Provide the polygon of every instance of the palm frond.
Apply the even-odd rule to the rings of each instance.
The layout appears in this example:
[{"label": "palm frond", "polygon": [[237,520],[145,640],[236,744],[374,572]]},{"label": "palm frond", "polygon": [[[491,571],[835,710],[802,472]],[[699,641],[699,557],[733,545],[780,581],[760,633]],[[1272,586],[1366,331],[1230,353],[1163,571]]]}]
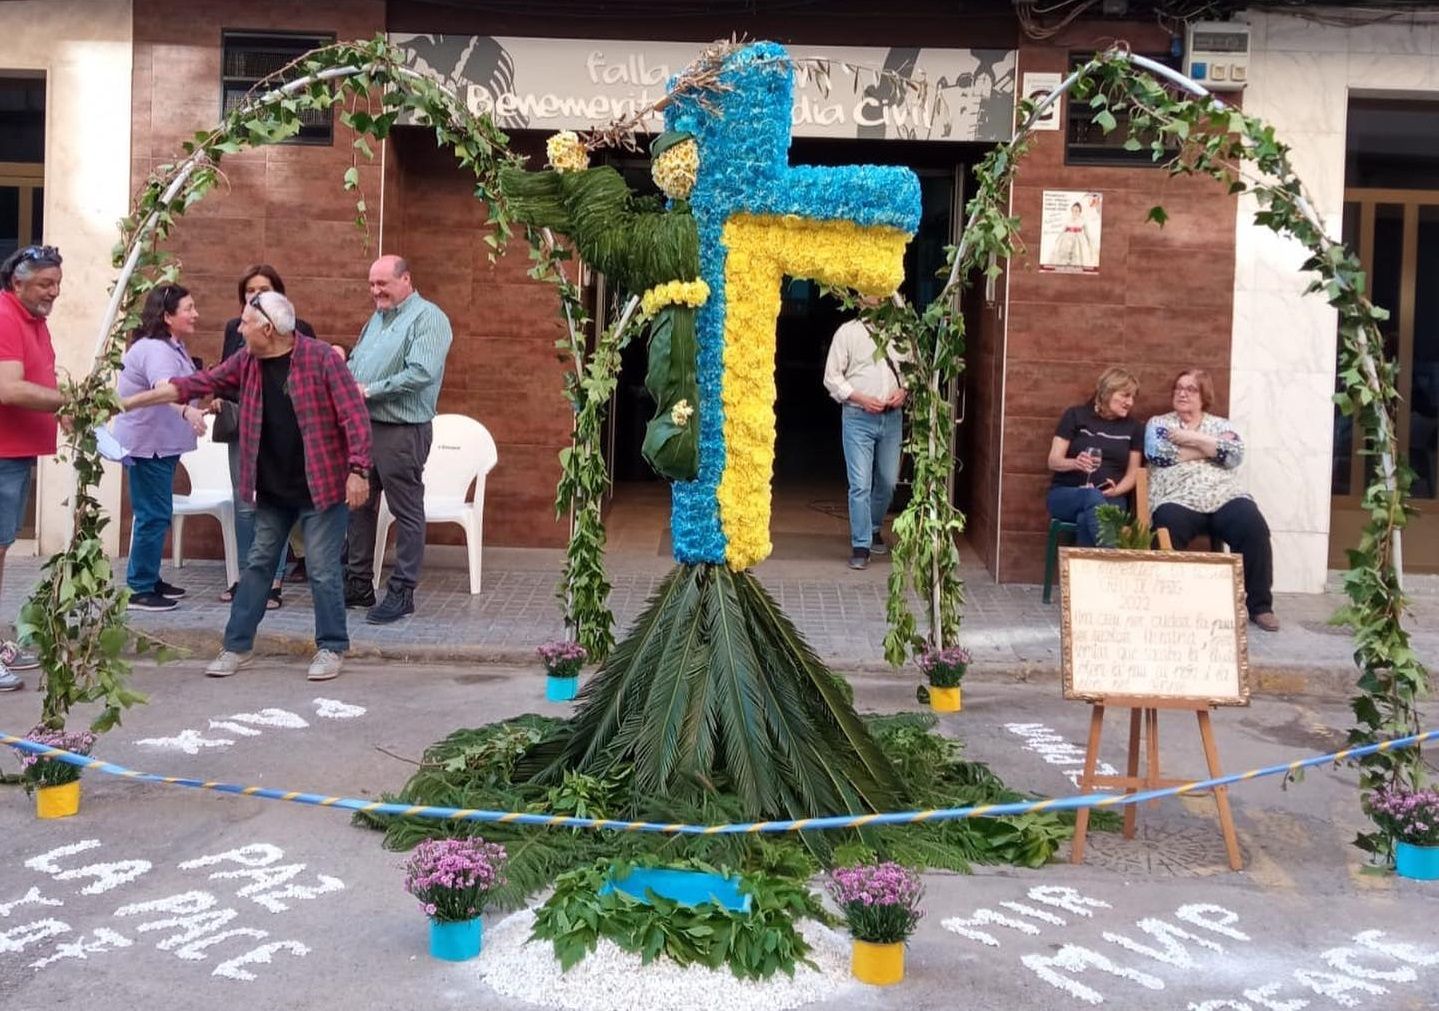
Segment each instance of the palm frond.
[{"label": "palm frond", "polygon": [[640,729],[633,741],[616,742],[617,749],[627,753],[633,748],[636,786],[643,792],[667,793],[671,774],[680,760],[679,750],[681,731],[688,709],[696,680],[704,677],[709,661],[705,614],[702,598],[705,578],[689,580],[668,622],[669,635],[655,668],[643,707],[644,718],[639,725]]},{"label": "palm frond", "polygon": [[814,693],[810,704],[818,709],[824,720],[839,733],[831,736],[830,747],[845,766],[845,771],[871,810],[884,810],[899,800],[901,792],[892,767],[853,708],[850,694],[840,679],[825,667],[758,580],[747,572],[737,577],[750,623],[773,643],[775,651],[794,659],[797,671]]},{"label": "palm frond", "polygon": [[715,686],[714,702],[718,726],[722,732],[722,752],[726,768],[750,810],[759,815],[782,810],[774,775],[774,755],[764,732],[765,722],[758,680],[762,678],[744,611],[734,591],[734,578],[727,568],[715,566],[715,591],[708,596],[705,610],[709,625],[711,666],[710,674]]}]

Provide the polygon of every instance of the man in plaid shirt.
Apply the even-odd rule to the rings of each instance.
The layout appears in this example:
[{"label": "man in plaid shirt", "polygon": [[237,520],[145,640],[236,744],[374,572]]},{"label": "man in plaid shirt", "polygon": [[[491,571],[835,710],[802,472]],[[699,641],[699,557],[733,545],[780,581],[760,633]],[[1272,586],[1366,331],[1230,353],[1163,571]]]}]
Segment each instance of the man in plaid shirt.
[{"label": "man in plaid shirt", "polygon": [[326,681],[337,676],[349,644],[344,601],[342,551],[350,508],[362,507],[370,494],[371,428],[365,401],[346,364],[324,343],[294,333],[294,308],[285,296],[269,290],[256,296],[243,310],[240,327],[246,348],[211,370],[160,383],[154,389],[123,399],[124,409],[218,397],[239,401],[240,491],[244,500],[256,503],[255,538],[233,600],[222,651],[205,672],[212,677],[228,677],[251,663],[254,637],[264,612],[273,574],[291,529],[298,520],[305,540],[308,575],[314,601],[317,651],[308,671],[309,680]]}]

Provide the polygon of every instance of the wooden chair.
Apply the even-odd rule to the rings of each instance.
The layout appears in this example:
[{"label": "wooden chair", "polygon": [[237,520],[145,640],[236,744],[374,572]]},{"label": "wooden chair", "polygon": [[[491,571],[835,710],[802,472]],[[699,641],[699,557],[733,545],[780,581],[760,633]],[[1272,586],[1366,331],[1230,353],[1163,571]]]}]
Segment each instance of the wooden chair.
[{"label": "wooden chair", "polygon": [[[1058,551],[1061,537],[1073,537],[1077,530],[1076,524],[1050,519],[1046,548],[1045,572],[1042,596],[1043,603],[1048,604],[1052,602],[1052,589],[1057,577],[1058,563]],[[1147,476],[1147,468],[1140,466],[1134,493],[1134,514],[1140,522],[1150,523]],[[1159,549],[1164,550],[1173,550],[1168,529],[1161,528],[1155,532]]]},{"label": "wooden chair", "polygon": [[[1139,471],[1135,492],[1135,514],[1139,522],[1147,524],[1153,523],[1150,513],[1148,491],[1148,476],[1147,467],[1142,466]],[[1173,550],[1172,540],[1168,528],[1158,528],[1154,533],[1158,549],[1168,551]]]}]

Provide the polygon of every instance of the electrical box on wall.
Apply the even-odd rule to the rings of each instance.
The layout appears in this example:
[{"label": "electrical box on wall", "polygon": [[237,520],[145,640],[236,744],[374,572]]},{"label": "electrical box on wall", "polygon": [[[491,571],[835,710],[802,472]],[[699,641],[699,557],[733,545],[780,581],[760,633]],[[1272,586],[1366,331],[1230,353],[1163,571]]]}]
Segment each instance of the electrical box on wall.
[{"label": "electrical box on wall", "polygon": [[1250,53],[1250,26],[1237,22],[1195,22],[1186,26],[1184,64],[1183,73],[1213,91],[1240,91],[1247,85]]}]

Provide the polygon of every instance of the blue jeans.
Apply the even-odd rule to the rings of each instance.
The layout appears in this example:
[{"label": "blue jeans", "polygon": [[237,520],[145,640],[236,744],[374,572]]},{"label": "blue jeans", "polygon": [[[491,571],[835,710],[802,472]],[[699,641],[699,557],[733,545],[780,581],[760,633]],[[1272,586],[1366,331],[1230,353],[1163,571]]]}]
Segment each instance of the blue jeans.
[{"label": "blue jeans", "polygon": [[899,474],[902,430],[902,411],[896,407],[875,415],[846,402],[842,412],[842,441],[847,473],[851,547],[868,549],[878,535],[891,502]]},{"label": "blue jeans", "polygon": [[165,539],[172,523],[174,478],[179,456],[136,458],[128,469],[132,512],[132,533],[127,572],[127,585],[135,595],[152,593],[158,580]]},{"label": "blue jeans", "polygon": [[[255,505],[245,502],[240,494],[239,461],[239,443],[230,443],[228,447],[231,480],[234,491],[233,496],[238,563],[242,570],[247,563],[255,533]],[[285,554],[282,550],[274,576],[274,582],[282,581],[285,571]]]},{"label": "blue jeans", "polygon": [[282,556],[290,531],[298,520],[305,543],[308,579],[313,598],[316,647],[344,654],[349,644],[344,598],[341,550],[348,523],[348,508],[343,502],[324,510],[283,508],[259,504],[254,511],[254,541],[241,574],[224,637],[224,649],[245,653],[252,649],[257,628],[263,616],[278,558]]},{"label": "blue jeans", "polygon": [[[1078,546],[1091,547],[1098,545],[1099,529],[1096,509],[1110,502],[1096,487],[1052,487],[1047,498],[1048,511],[1051,517],[1059,521],[1077,524],[1076,538]],[[1123,499],[1115,499],[1116,504],[1123,504]]]}]

